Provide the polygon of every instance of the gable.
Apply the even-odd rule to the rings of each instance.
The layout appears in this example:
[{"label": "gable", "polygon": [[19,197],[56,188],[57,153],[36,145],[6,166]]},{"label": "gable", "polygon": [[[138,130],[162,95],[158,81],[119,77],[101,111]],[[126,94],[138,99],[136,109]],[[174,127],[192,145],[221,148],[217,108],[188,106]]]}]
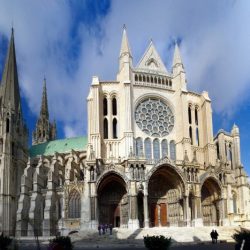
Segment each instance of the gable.
[{"label": "gable", "polygon": [[159,55],[154,46],[152,41],[151,41],[148,47],[139,63],[138,62],[137,68],[142,69],[146,69],[156,71],[165,72],[163,73],[168,73],[166,68]]}]

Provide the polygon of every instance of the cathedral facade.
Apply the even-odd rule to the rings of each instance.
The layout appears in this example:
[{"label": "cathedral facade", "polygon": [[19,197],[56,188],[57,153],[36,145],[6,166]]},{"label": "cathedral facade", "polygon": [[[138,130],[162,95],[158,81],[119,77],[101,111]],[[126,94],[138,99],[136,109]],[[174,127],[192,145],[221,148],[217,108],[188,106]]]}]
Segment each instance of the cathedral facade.
[{"label": "cathedral facade", "polygon": [[27,144],[28,132],[22,117],[14,44],[14,35],[12,34],[1,85],[0,100],[1,117],[0,122],[1,161],[0,166],[0,230],[10,235],[25,236],[66,234],[75,230],[79,231],[91,228],[97,229],[98,224],[111,224],[115,227],[121,227],[135,229],[142,227],[168,227],[232,226],[239,225],[250,226],[250,190],[247,176],[240,159],[240,136],[239,129],[235,124],[230,132],[220,131],[214,136],[213,130],[211,101],[207,92],[197,93],[189,91],[184,67],[177,43],[175,46],[172,69],[168,71],[151,41],[141,60],[134,67],[133,60],[125,28],[124,28],[119,59],[119,70],[115,81],[102,81],[97,77],[93,76],[87,100],[88,112],[88,136],[56,140],[56,123],[50,121],[47,101],[46,80],[44,84],[40,114],[32,138],[32,145],[29,149]]}]

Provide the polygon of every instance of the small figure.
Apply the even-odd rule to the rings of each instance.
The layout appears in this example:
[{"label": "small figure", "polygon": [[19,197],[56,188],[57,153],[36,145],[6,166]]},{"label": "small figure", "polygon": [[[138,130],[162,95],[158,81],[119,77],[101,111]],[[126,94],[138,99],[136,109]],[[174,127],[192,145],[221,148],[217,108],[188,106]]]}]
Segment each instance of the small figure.
[{"label": "small figure", "polygon": [[102,228],[103,236],[105,233],[105,226],[106,225],[102,224]]},{"label": "small figure", "polygon": [[215,235],[215,231],[213,229],[210,234],[212,241],[213,245],[215,242],[215,237],[214,237]]},{"label": "small figure", "polygon": [[217,240],[219,235],[215,229],[214,234],[214,238],[216,244],[217,242]]},{"label": "small figure", "polygon": [[110,235],[112,235],[112,233],[113,225],[111,224],[109,225]]},{"label": "small figure", "polygon": [[105,232],[107,232],[109,227],[108,224],[105,224]]},{"label": "small figure", "polygon": [[100,236],[101,234],[101,227],[102,226],[98,225],[98,230]]}]

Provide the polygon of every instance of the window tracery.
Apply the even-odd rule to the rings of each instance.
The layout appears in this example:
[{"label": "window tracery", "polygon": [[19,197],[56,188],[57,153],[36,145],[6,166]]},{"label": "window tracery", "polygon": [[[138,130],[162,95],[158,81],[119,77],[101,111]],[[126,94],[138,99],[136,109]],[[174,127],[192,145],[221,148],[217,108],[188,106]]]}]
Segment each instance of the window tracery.
[{"label": "window tracery", "polygon": [[174,116],[169,106],[162,102],[161,100],[148,98],[149,99],[147,99],[143,101],[136,107],[135,116],[136,123],[141,130],[147,134],[151,136],[160,137],[168,135],[172,130],[174,126]]},{"label": "window tracery", "polygon": [[69,196],[68,214],[68,218],[80,218],[80,213],[81,207],[80,196],[79,191],[78,193],[75,189],[73,190],[72,190]]}]

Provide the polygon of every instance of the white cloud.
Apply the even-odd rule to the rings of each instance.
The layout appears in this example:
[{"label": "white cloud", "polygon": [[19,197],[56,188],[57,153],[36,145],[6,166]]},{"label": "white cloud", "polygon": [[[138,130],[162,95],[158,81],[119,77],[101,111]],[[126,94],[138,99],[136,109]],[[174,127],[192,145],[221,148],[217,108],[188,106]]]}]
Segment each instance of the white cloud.
[{"label": "white cloud", "polygon": [[134,65],[136,65],[152,37],[160,54],[167,65],[171,65],[172,50],[169,46],[171,41],[178,37],[182,38],[181,50],[186,69],[188,80],[188,89],[197,91],[208,90],[213,101],[213,107],[215,111],[230,115],[248,96],[250,75],[249,71],[250,59],[250,30],[246,28],[250,20],[250,3],[246,1],[134,1],[113,1],[110,13],[104,18],[98,18],[98,23],[104,36],[97,36],[90,25],[85,23],[78,23],[76,38],[80,41],[78,57],[68,57],[73,42],[71,34],[74,12],[67,2],[57,1],[0,1],[0,32],[9,37],[11,23],[14,22],[16,43],[18,57],[20,81],[23,96],[27,99],[30,109],[35,113],[39,113],[42,87],[42,80],[45,73],[47,80],[50,116],[63,124],[65,136],[73,136],[86,133],[86,99],[92,75],[99,75],[102,80],[115,79],[118,67],[118,59],[123,23],[127,25],[130,44],[134,58]]}]

